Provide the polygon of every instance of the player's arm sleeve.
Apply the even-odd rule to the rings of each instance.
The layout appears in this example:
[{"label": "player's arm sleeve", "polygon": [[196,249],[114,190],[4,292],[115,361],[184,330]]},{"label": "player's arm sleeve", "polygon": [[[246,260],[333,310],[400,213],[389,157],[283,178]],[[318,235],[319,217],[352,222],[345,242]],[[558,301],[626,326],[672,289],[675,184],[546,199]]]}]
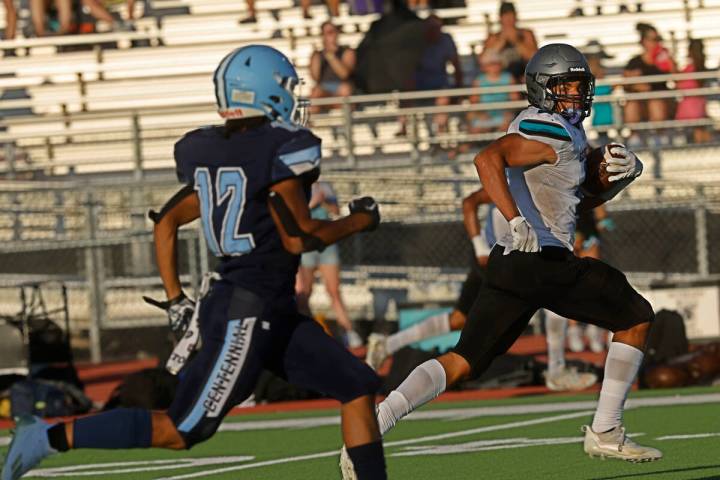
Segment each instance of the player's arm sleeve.
[{"label": "player's arm sleeve", "polygon": [[273,185],[282,181],[295,177],[317,176],[320,168],[321,150],[321,140],[317,137],[307,130],[299,130],[287,141],[279,147],[273,159],[270,177],[270,184]]}]

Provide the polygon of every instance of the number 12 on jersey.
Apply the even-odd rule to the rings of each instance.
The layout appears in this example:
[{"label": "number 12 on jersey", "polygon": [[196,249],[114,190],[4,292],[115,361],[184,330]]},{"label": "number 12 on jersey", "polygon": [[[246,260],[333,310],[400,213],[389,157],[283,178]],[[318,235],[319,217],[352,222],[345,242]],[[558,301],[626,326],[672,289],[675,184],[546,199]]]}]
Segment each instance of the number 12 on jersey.
[{"label": "number 12 on jersey", "polygon": [[[255,246],[253,234],[237,234],[245,204],[247,179],[242,167],[222,167],[217,169],[215,185],[213,189],[209,168],[201,167],[195,170],[194,177],[195,182],[194,187],[200,199],[202,227],[210,249],[216,256],[237,256],[249,253]],[[217,237],[214,222],[214,210],[224,208],[224,213],[220,230],[220,238]]]}]

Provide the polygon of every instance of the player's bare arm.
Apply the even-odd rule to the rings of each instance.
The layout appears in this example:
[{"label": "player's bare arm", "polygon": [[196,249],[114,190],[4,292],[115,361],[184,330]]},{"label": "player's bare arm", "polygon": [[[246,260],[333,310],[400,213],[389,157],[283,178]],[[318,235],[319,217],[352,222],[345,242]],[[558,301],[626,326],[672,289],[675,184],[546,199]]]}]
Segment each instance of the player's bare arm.
[{"label": "player's bare arm", "polygon": [[157,267],[168,299],[173,299],[183,294],[177,268],[177,232],[181,226],[191,222],[200,217],[200,203],[197,193],[189,186],[180,190],[163,208],[159,213],[151,212],[151,218],[156,222],[153,229]]},{"label": "player's bare arm", "polygon": [[[477,216],[478,207],[482,204],[486,204],[491,203],[490,195],[482,188],[463,198],[463,222],[467,233],[473,245],[478,263],[483,266],[487,263],[487,255],[479,255],[478,253],[486,248],[483,244],[483,240],[480,233],[480,223]],[[489,217],[486,221],[492,221]]]},{"label": "player's bare arm", "polygon": [[505,167],[529,167],[546,163],[556,163],[557,155],[553,148],[547,144],[533,140],[529,140],[518,134],[513,133],[504,136],[493,142],[476,156],[474,162],[484,188],[493,202],[508,221],[521,215],[509,190],[505,174]]},{"label": "player's bare arm", "polygon": [[271,214],[279,232],[285,249],[295,254],[319,249],[343,239],[357,232],[375,229],[379,221],[379,214],[373,200],[372,205],[368,203],[353,214],[353,206],[351,202],[351,215],[332,221],[313,219],[310,214],[301,180],[297,178],[292,178],[272,185],[269,201]]}]

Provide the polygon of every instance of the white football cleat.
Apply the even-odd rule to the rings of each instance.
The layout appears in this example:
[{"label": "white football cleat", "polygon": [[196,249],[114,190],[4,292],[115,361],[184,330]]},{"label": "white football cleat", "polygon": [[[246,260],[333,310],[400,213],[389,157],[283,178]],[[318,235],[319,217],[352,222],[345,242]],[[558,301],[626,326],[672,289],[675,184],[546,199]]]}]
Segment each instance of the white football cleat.
[{"label": "white football cleat", "polygon": [[376,333],[372,333],[368,338],[367,351],[365,361],[374,370],[378,370],[388,355],[387,354],[387,335]]},{"label": "white football cleat", "polygon": [[584,444],[584,451],[591,457],[599,456],[602,458],[616,458],[635,463],[644,462],[651,462],[662,458],[662,453],[657,449],[640,445],[636,443],[626,435],[624,426],[620,425],[608,432],[602,433],[595,433],[590,426],[583,426],[582,429],[585,433]]},{"label": "white football cleat", "polygon": [[343,480],[357,480],[357,476],[354,469],[354,466],[345,446],[343,445],[340,452],[340,456],[339,465],[342,477]]},{"label": "white football cleat", "polygon": [[580,373],[575,369],[564,368],[560,372],[553,375],[549,375],[549,372],[545,372],[545,383],[548,389],[555,391],[572,391],[583,390],[592,386],[597,382],[597,378],[596,374],[589,372]]}]

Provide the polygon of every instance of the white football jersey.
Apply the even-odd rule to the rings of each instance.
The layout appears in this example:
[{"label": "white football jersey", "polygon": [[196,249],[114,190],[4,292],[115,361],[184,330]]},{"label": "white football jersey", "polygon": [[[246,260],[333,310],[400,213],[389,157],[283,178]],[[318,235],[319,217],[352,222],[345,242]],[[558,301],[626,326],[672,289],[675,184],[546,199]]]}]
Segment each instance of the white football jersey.
[{"label": "white football jersey", "polygon": [[[574,126],[559,114],[542,112],[535,107],[530,107],[519,113],[509,127],[507,133],[516,133],[528,139],[542,142],[551,146],[557,154],[557,161],[552,164],[542,164],[530,167],[518,167],[506,168],[506,174],[510,191],[521,213],[536,232],[540,246],[559,246],[572,250],[576,223],[576,208],[580,200],[579,188],[585,177],[585,153],[587,146],[587,139],[582,125]],[[508,229],[507,234],[497,240],[499,244],[507,247],[512,245],[512,237]]]}]

